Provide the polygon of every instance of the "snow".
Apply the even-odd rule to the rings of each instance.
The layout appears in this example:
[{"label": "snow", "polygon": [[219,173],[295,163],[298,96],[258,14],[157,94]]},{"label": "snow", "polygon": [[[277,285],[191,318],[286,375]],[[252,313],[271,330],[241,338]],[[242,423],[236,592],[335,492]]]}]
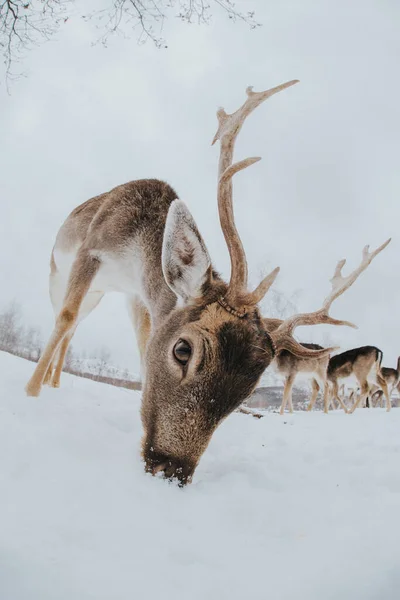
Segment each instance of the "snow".
[{"label": "snow", "polygon": [[233,413],[217,431],[198,468],[192,485],[184,489],[145,474],[140,459],[141,424],[139,416],[140,394],[64,375],[61,390],[45,389],[39,399],[26,398],[22,389],[34,365],[0,352],[2,380],[0,399],[0,600],[131,600],[136,598],[170,600],[262,600],[332,600],[393,600],[399,598],[400,470],[400,410],[358,410],[354,415],[305,413],[281,417],[270,412],[261,420]]}]

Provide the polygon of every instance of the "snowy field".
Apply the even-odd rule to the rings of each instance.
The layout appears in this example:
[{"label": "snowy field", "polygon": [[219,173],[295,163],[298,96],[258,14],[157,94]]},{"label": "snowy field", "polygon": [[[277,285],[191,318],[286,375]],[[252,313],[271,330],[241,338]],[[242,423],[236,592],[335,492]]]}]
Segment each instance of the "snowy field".
[{"label": "snowy field", "polygon": [[45,389],[40,399],[26,398],[23,389],[34,365],[6,354],[0,354],[1,383],[0,406],[0,600],[284,600],[398,600],[400,593],[400,410],[358,410],[354,415],[301,413],[283,417],[270,413],[260,420],[236,413],[218,429],[199,466],[192,485],[183,490],[144,473],[139,453],[141,433],[139,394],[64,375],[61,390]]}]

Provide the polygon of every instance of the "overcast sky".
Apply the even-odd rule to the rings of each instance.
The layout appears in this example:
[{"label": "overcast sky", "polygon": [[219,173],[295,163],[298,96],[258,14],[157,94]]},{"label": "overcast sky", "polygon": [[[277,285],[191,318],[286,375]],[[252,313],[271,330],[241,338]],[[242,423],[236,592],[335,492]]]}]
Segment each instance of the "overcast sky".
[{"label": "overcast sky", "polygon": [[[229,278],[229,262],[216,214],[216,175],[219,147],[210,145],[216,130],[216,111],[219,105],[232,112],[243,102],[248,84],[260,91],[297,77],[300,83],[267,101],[248,119],[237,142],[236,159],[260,155],[264,160],[235,177],[234,196],[236,219],[246,248],[252,282],[257,284],[261,271],[281,265],[277,287],[289,294],[302,289],[298,303],[300,310],[316,310],[329,290],[329,280],[338,259],[346,257],[350,268],[358,264],[364,244],[376,247],[392,235],[392,242],[333,308],[333,315],[356,322],[360,329],[330,328],[331,339],[346,349],[367,343],[382,348],[386,366],[394,365],[400,350],[399,276],[400,268],[400,106],[399,102],[400,8],[399,0],[243,0],[236,5],[255,10],[263,26],[255,31],[229,21],[223,13],[216,13],[212,25],[199,27],[170,21],[165,30],[169,49],[159,51],[150,44],[140,46],[132,39],[114,38],[106,48],[90,45],[97,34],[80,19],[72,18],[54,40],[28,54],[29,77],[13,83],[10,96],[0,87],[0,184],[2,211],[0,226],[0,306],[15,298],[22,304],[27,323],[39,325],[47,338],[54,320],[48,294],[49,257],[57,230],[72,209],[89,198],[130,180],[151,177],[166,179],[189,206],[204,237],[216,268]],[[80,327],[74,339],[74,347],[92,352],[98,346],[109,347],[115,363],[137,371],[139,362],[134,334],[121,296],[110,294]],[[323,329],[299,330],[301,340],[323,340]]]}]

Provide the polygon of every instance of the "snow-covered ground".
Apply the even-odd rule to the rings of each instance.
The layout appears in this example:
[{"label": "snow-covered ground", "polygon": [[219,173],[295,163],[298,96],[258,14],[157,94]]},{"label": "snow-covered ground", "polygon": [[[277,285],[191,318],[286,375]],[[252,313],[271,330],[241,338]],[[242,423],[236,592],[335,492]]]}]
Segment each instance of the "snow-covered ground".
[{"label": "snow-covered ground", "polygon": [[64,375],[61,390],[45,389],[40,399],[26,398],[22,389],[34,365],[0,352],[1,385],[0,400],[0,600],[246,600],[396,600],[400,597],[400,410],[358,410],[354,415],[313,413],[301,413],[283,417],[270,413],[261,421],[236,413],[218,429],[198,468],[192,485],[182,489],[145,474],[140,459],[139,394]]}]

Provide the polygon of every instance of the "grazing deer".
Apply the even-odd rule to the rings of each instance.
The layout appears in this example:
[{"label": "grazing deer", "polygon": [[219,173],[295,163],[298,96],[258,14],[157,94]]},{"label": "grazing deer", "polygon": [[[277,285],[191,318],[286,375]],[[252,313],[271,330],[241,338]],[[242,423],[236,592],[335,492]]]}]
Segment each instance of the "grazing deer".
[{"label": "grazing deer", "polygon": [[372,384],[376,384],[381,389],[382,389],[386,399],[386,407],[389,412],[391,407],[387,384],[381,372],[382,351],[375,347],[371,346],[363,346],[363,347],[352,349],[334,356],[330,358],[327,371],[327,375],[331,388],[328,398],[328,406],[332,398],[336,399],[343,405],[343,401],[339,393],[339,382],[351,378],[355,378],[360,389],[360,393],[355,400],[349,412],[353,413],[355,409],[367,399]]},{"label": "grazing deer", "polygon": [[[134,321],[144,369],[144,382],[141,411],[144,430],[143,455],[146,471],[155,474],[161,471],[167,479],[176,478],[182,486],[189,481],[216,427],[249,396],[276,353],[286,349],[303,356],[325,356],[330,350],[314,351],[303,348],[291,335],[296,326],[305,323],[340,323],[328,316],[328,306],[311,315],[298,315],[284,322],[270,335],[264,327],[258,305],[278,275],[278,268],[262,280],[254,291],[248,291],[246,256],[235,225],[232,201],[232,176],[260,159],[249,158],[233,164],[234,143],[246,117],[266,99],[298,82],[291,81],[267,91],[257,93],[248,87],[246,102],[235,112],[229,115],[221,108],[217,114],[219,126],[213,142],[220,140],[219,174],[217,192],[220,223],[230,255],[231,273],[229,284],[225,283],[213,268],[206,246],[188,209],[169,185],[157,180],[139,180],[122,185],[83,204],[72,212],[58,233],[51,260],[50,292],[56,316],[54,329],[26,389],[28,395],[38,396],[45,377],[57,385],[67,347],[77,325],[99,302],[107,291],[119,291],[127,296],[135,316]],[[341,287],[335,296],[340,295],[356,278]]]},{"label": "grazing deer", "polygon": [[[382,367],[381,370],[381,374],[387,385],[389,395],[390,399],[395,390],[400,391],[400,357],[398,357],[397,366],[396,368]],[[367,400],[369,406],[375,406],[382,405],[383,398],[384,396],[384,392],[382,388],[376,384],[372,384],[368,395]]]},{"label": "grazing deer", "polygon": [[[306,373],[311,376],[312,394],[308,408],[309,412],[314,406],[319,391],[322,390],[324,395],[329,392],[326,377],[327,366],[329,361],[329,354],[318,357],[299,357],[286,350],[284,350],[276,355],[274,362],[278,372],[285,377],[282,403],[280,409],[280,413],[282,416],[288,403],[289,412],[293,414],[292,390],[296,377],[299,373]],[[284,322],[280,319],[264,318],[263,320],[266,328],[270,333],[276,329]],[[300,342],[301,346],[307,349],[314,350],[323,350],[323,347],[316,344],[306,343]]]}]

